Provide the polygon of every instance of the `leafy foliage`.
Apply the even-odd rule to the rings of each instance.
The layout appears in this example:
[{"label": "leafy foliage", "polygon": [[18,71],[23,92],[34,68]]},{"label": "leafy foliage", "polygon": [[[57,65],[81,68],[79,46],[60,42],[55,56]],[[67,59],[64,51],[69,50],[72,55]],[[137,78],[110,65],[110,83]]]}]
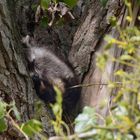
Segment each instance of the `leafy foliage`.
[{"label": "leafy foliage", "polygon": [[[129,119],[128,115],[129,116],[127,108],[122,104],[113,110],[112,115],[114,116],[109,116],[105,119],[103,119],[103,124],[101,125],[98,124],[98,120],[101,116],[95,112],[95,110],[91,107],[86,107],[84,108],[82,113],[78,115],[78,116],[75,121],[75,132],[80,134],[80,133],[84,135],[85,140],[105,140],[114,140],[115,137],[115,139],[126,140],[133,140],[134,138],[132,134],[126,133],[129,129],[130,130],[133,125],[133,122]],[[80,135],[79,136],[80,138]]]},{"label": "leafy foliage", "polygon": [[56,134],[61,136],[65,136],[65,134],[64,134],[62,126],[64,126],[67,130],[69,134],[69,129],[68,129],[66,124],[65,123],[62,119],[62,111],[63,113],[62,106],[62,93],[60,89],[56,86],[54,86],[54,87],[56,94],[56,103],[53,105],[51,105],[52,107],[53,112],[56,118],[54,119],[56,120],[52,120],[52,125],[53,123],[54,129]]},{"label": "leafy foliage", "polygon": [[[48,25],[51,26],[54,24],[55,24],[59,25],[59,21],[61,21],[61,22],[65,19],[67,18],[65,17],[68,17],[72,19],[74,19],[74,17],[71,12],[70,9],[74,7],[76,4],[77,0],[41,0],[40,3],[41,4],[37,7],[35,17],[35,22],[37,22],[37,23],[41,21],[41,25],[46,26]],[[61,20],[62,18],[63,20]]]},{"label": "leafy foliage", "polygon": [[[139,92],[140,86],[139,82],[140,66],[139,46],[140,42],[140,32],[139,28],[130,26],[128,26],[124,29],[121,29],[120,25],[117,22],[116,18],[112,17],[110,21],[112,25],[112,26],[117,27],[116,28],[120,34],[119,39],[117,39],[111,36],[107,35],[105,38],[107,44],[104,48],[103,54],[99,55],[98,59],[97,60],[97,64],[103,71],[108,60],[111,61],[115,62],[124,67],[124,70],[122,67],[116,71],[114,73],[114,77],[119,80],[116,82],[110,81],[109,87],[109,88],[113,88],[117,89],[115,95],[116,95],[112,101],[115,106],[108,112],[110,112],[106,119],[104,120],[104,124],[106,131],[106,135],[102,138],[101,136],[105,130],[100,130],[100,133],[98,133],[98,138],[99,136],[101,140],[104,139],[110,139],[106,137],[108,135],[112,136],[111,140],[115,139],[113,138],[119,139],[123,139],[130,140],[139,139],[140,137],[139,129],[140,122],[139,103]],[[123,51],[120,57],[117,58],[112,55],[114,54],[110,54],[110,49],[115,46],[114,45]],[[127,5],[129,14],[131,16],[127,16],[126,19],[128,23],[131,23],[133,18],[132,16],[132,12],[131,3],[130,3],[126,0],[125,3]],[[127,72],[126,69],[130,69]]]},{"label": "leafy foliage", "polygon": [[[62,24],[58,24],[61,23],[68,19],[69,16],[69,19],[75,19],[75,18],[71,12],[70,10],[76,5],[77,1],[78,0],[41,0],[40,3],[40,5],[36,8],[35,21],[37,23],[39,22],[43,27],[47,27],[47,25],[51,26],[55,24],[58,25],[64,25]],[[109,0],[100,0],[101,3],[103,7],[105,7],[108,1]]]},{"label": "leafy foliage", "polygon": [[[40,134],[39,133],[42,131],[43,127],[42,129],[42,124],[38,121],[34,119],[33,120],[29,120],[28,122],[20,124],[22,125],[17,124],[16,120],[20,121],[21,117],[20,118],[20,113],[19,113],[14,101],[9,104],[8,104],[5,102],[1,100],[0,101],[0,132],[3,132],[7,130],[8,126],[7,119],[10,120],[13,126],[14,127],[21,133],[25,136],[26,139],[28,139],[28,136],[31,137],[35,135],[35,134],[37,135],[38,133],[40,138],[44,138],[44,136]],[[13,118],[13,114],[16,119],[15,121]],[[11,114],[12,112],[12,115]]]},{"label": "leafy foliage", "polygon": [[75,131],[76,133],[80,133],[85,132],[89,130],[97,123],[97,119],[95,114],[95,110],[94,109],[89,107],[85,107],[83,110],[83,112],[77,116],[77,118],[75,120]]},{"label": "leafy foliage", "polygon": [[6,110],[7,104],[1,100],[0,101],[0,118],[3,118],[6,112]]},{"label": "leafy foliage", "polygon": [[30,120],[24,124],[22,124],[22,127],[21,127],[24,132],[30,137],[31,137],[35,136],[33,135],[42,131],[42,126],[41,122],[40,122],[36,120],[32,119],[33,120]]}]

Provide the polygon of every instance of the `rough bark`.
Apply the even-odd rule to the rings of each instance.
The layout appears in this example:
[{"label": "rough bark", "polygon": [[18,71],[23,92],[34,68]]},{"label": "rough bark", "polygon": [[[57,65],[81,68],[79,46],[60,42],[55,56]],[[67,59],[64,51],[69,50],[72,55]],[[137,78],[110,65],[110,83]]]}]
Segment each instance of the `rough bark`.
[{"label": "rough bark", "polygon": [[11,17],[13,17],[13,12],[12,6],[9,5],[13,3],[10,1],[12,3],[8,3],[5,1],[0,1],[0,50],[0,97],[7,102],[11,102],[15,100],[17,106],[20,113],[21,113],[22,119],[21,121],[26,121],[33,116],[33,90],[31,82],[31,79],[26,75],[28,75],[23,61],[22,60],[22,55],[20,54],[21,50],[21,45],[19,41],[20,40],[18,32],[16,28],[16,25]]},{"label": "rough bark", "polygon": [[[4,0],[0,1],[0,98],[1,98],[8,103],[14,101],[15,101],[16,105],[21,116],[21,121],[19,122],[24,122],[30,119],[35,118],[36,118],[35,111],[36,100],[34,99],[35,91],[34,92],[32,81],[26,69],[26,67],[23,55],[23,49],[21,43],[21,38],[19,30],[20,25],[17,25],[17,20],[19,17],[17,19],[18,14],[17,12],[21,10],[23,7],[23,1],[17,1],[16,2],[13,0],[7,1]],[[47,115],[48,115],[48,113],[46,109],[44,109],[44,115],[40,118],[44,125],[44,128],[48,135],[52,135],[53,131],[52,126],[50,126],[50,123]],[[17,133],[13,133],[14,129],[14,128],[9,127],[7,132],[6,132],[1,135],[0,134],[0,139],[15,139],[21,136],[19,132]],[[24,17],[23,20],[24,22]]]},{"label": "rough bark", "polygon": [[[112,34],[113,36],[117,36],[117,34],[115,30],[111,28],[110,24],[109,23],[109,18],[112,16],[116,16],[120,18],[121,20],[122,16],[121,13],[123,13],[124,9],[122,1],[118,0],[109,0],[105,8],[102,7],[100,2],[97,0],[92,0],[91,2],[90,0],[90,5],[87,12],[87,16],[83,19],[83,21],[79,27],[78,28],[74,36],[74,38],[71,51],[69,57],[69,58],[74,66],[83,84],[96,84],[93,86],[87,87],[83,87],[82,90],[81,102],[81,106],[89,105],[94,107],[98,110],[97,111],[104,115],[106,114],[108,109],[108,105],[110,101],[110,97],[109,92],[106,86],[107,81],[113,79],[113,72],[118,68],[115,63],[109,62],[108,61],[107,66],[105,69],[103,74],[97,67],[96,64],[96,57],[97,57],[96,53],[101,52],[103,47],[106,43],[103,38],[104,38],[105,34]],[[121,50],[114,48],[110,51],[111,55],[113,53],[116,57],[120,55],[121,54]],[[106,104],[104,108],[100,108],[102,104]]]},{"label": "rough bark", "polygon": [[[69,55],[69,59],[72,63],[74,66],[76,71],[80,77],[81,81],[82,81],[83,85],[88,84],[93,84],[93,86],[85,87],[82,88],[81,103],[81,108],[87,105],[94,107],[97,111],[98,112],[104,116],[108,115],[107,114],[111,104],[110,104],[113,97],[116,92],[117,89],[111,90],[107,88],[107,83],[109,80],[113,81],[117,81],[117,80],[114,76],[114,72],[117,70],[122,68],[122,66],[115,62],[108,61],[106,67],[103,72],[100,71],[96,65],[96,61],[97,55],[98,53],[102,53],[103,49],[103,47],[107,44],[104,40],[104,35],[109,34],[114,37],[118,39],[118,31],[109,24],[109,20],[111,16],[116,16],[122,28],[126,26],[128,24],[125,19],[128,13],[127,9],[124,4],[122,0],[109,0],[105,8],[102,7],[100,2],[97,0],[91,0],[89,5],[86,5],[88,10],[85,11],[87,15],[82,17],[82,21],[77,30],[74,36],[74,39],[72,44],[72,48]],[[133,26],[136,22],[138,25],[136,18],[139,12],[139,6],[138,6],[136,1],[133,1],[133,21],[130,26]],[[117,58],[118,57],[123,53],[122,50],[114,46],[110,50],[110,54]]]}]

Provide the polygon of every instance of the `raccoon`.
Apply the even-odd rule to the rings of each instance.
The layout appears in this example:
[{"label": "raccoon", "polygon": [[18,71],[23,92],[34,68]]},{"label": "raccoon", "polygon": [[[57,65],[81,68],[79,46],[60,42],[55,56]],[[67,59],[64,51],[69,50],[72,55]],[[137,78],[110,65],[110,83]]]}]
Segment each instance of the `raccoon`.
[{"label": "raccoon", "polygon": [[44,47],[39,47],[35,45],[30,42],[31,40],[30,36],[27,35],[26,37],[22,39],[22,41],[27,47],[26,51],[25,52],[26,58],[28,63],[28,67],[32,77],[34,84],[35,89],[38,96],[41,99],[46,103],[55,103],[55,98],[56,94],[54,88],[54,86],[57,86],[61,91],[63,99],[63,111],[67,112],[67,113],[74,109],[78,100],[80,96],[80,89],[78,88],[69,88],[79,83],[75,75],[74,70],[63,61],[51,51]]}]

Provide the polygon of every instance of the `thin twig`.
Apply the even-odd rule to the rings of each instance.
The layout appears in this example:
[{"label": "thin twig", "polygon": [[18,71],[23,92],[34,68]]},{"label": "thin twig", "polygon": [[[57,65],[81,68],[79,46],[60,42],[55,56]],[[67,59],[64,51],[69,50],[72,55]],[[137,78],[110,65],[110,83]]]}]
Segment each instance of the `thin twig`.
[{"label": "thin twig", "polygon": [[[90,131],[88,132],[87,132],[79,134],[75,134],[67,137],[68,139],[69,140],[73,140],[75,138],[80,138],[78,139],[83,138],[85,138],[90,137],[94,135],[96,135],[95,131]],[[105,127],[95,126],[92,128],[99,129],[103,129],[111,131],[113,131],[117,130],[117,128],[111,127]],[[64,140],[64,138],[60,136],[57,136],[49,138],[49,140]]]},{"label": "thin twig", "polygon": [[19,126],[13,119],[9,114],[8,112],[6,116],[6,117],[10,119],[14,127],[18,129],[16,130],[19,130],[24,136],[26,140],[29,140],[29,138],[26,134]]},{"label": "thin twig", "polygon": [[[84,87],[88,87],[98,85],[105,85],[106,86],[110,84],[107,83],[94,83],[90,84],[81,84],[70,87],[70,89],[73,88]],[[116,84],[122,84],[122,82],[113,82]]]}]

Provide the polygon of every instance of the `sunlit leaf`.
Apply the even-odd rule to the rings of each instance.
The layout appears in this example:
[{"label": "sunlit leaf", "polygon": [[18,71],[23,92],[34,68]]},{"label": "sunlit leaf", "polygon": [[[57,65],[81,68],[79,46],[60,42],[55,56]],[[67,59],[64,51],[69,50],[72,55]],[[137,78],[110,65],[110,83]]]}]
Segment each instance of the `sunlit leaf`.
[{"label": "sunlit leaf", "polygon": [[111,81],[108,82],[108,87],[111,88],[115,88],[116,87],[116,83],[115,83]]},{"label": "sunlit leaf", "polygon": [[96,124],[97,120],[96,119],[95,110],[93,108],[89,107],[84,107],[83,112],[77,116],[77,118],[75,120],[75,132],[79,133],[88,131],[88,130],[92,128],[92,126],[94,126]]},{"label": "sunlit leaf", "polygon": [[95,111],[92,107],[86,106],[85,106],[83,110],[83,113],[90,115],[92,115],[96,112]]},{"label": "sunlit leaf", "polygon": [[115,109],[112,111],[118,116],[125,116],[123,115],[127,116],[128,115],[128,111],[126,107],[124,106],[120,106],[122,105],[119,106]]},{"label": "sunlit leaf", "polygon": [[116,71],[115,74],[115,75],[122,76],[126,75],[126,71],[125,73],[124,71],[120,69],[121,70]]},{"label": "sunlit leaf", "polygon": [[121,60],[132,60],[134,58],[132,56],[125,54],[121,56],[120,59]]},{"label": "sunlit leaf", "polygon": [[60,108],[61,107],[57,104],[53,105],[53,109],[52,107],[54,114],[57,114],[59,112]]},{"label": "sunlit leaf", "polygon": [[140,104],[140,94],[139,92],[137,99],[139,106]]},{"label": "sunlit leaf", "polygon": [[21,119],[20,114],[18,111],[17,107],[15,106],[14,105],[13,110],[17,120],[20,120]]},{"label": "sunlit leaf", "polygon": [[108,44],[105,46],[105,50],[109,50],[113,45],[112,44]]},{"label": "sunlit leaf", "polygon": [[57,95],[56,98],[57,103],[61,104],[62,102],[62,93],[60,89],[56,86],[54,86],[54,89]]},{"label": "sunlit leaf", "polygon": [[106,40],[104,41],[106,41],[110,44],[116,43],[117,40],[111,36],[110,35],[106,35],[104,39]]},{"label": "sunlit leaf", "polygon": [[27,135],[31,137],[35,134],[41,132],[43,128],[41,122],[38,121],[34,119],[31,120],[26,123],[22,125],[22,129]]},{"label": "sunlit leaf", "polygon": [[4,117],[5,113],[6,115],[6,110],[7,104],[1,100],[0,101],[0,118]]},{"label": "sunlit leaf", "polygon": [[109,21],[110,23],[113,27],[117,25],[117,18],[114,16],[110,18]]},{"label": "sunlit leaf", "polygon": [[110,125],[114,124],[112,122],[112,118],[109,116],[107,116],[106,119],[106,124],[108,125],[112,124]]},{"label": "sunlit leaf", "polygon": [[140,40],[140,36],[134,36],[130,38],[130,41],[136,42],[134,41],[139,42]]},{"label": "sunlit leaf", "polygon": [[134,140],[134,136],[131,134],[127,134],[125,137],[126,140]]},{"label": "sunlit leaf", "polygon": [[101,55],[102,54],[98,54],[98,56],[96,60],[97,61],[96,65],[102,70],[104,70],[106,63],[108,59],[108,55],[109,57],[108,52],[105,53]]},{"label": "sunlit leaf", "polygon": [[132,17],[128,16],[127,15],[126,19],[129,23],[130,22],[132,21]]},{"label": "sunlit leaf", "polygon": [[135,53],[136,49],[136,47],[131,43],[129,43],[125,49],[129,54],[134,53]]}]

